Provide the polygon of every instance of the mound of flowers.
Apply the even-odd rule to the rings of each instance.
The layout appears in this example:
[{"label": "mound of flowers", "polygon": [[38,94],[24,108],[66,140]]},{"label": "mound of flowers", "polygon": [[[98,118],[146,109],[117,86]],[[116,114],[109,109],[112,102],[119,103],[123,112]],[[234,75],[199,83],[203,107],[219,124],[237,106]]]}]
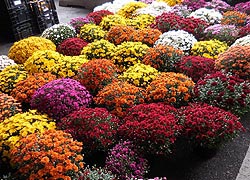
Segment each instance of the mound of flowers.
[{"label": "mound of flowers", "polygon": [[98,40],[103,39],[106,33],[107,32],[103,30],[100,26],[93,24],[86,24],[81,27],[79,37],[84,40],[88,42],[93,42],[94,40]]},{"label": "mound of flowers", "polygon": [[29,110],[28,112],[22,113],[18,113],[5,120],[0,123],[0,152],[2,152],[3,157],[8,158],[10,157],[10,153],[14,148],[19,146],[20,144],[20,140],[30,134],[37,133],[41,133],[49,129],[55,129],[55,122],[54,122],[45,114],[41,114],[39,113],[35,110]]},{"label": "mound of flowers", "polygon": [[190,78],[183,74],[179,73],[169,72],[165,72],[167,73],[162,73],[147,86],[146,91],[146,100],[149,102],[163,102],[176,106],[181,106],[187,104],[188,101],[190,101],[193,90],[195,84],[194,83]]},{"label": "mound of flowers", "polygon": [[100,59],[102,58],[107,59],[111,59],[113,56],[116,49],[116,46],[108,41],[103,39],[99,40],[97,40],[91,43],[90,43],[82,49],[81,54],[86,56],[88,60],[95,59]]},{"label": "mound of flowers", "polygon": [[138,2],[134,1],[136,2],[130,2],[121,7],[118,12],[117,13],[117,14],[122,16],[123,17],[128,18],[132,18],[133,15],[137,9],[142,8],[147,6],[148,5],[142,2]]},{"label": "mound of flowers", "polygon": [[184,18],[174,13],[168,13],[164,12],[159,16],[156,17],[155,22],[150,26],[153,28],[159,29],[162,33],[167,32],[171,30],[183,30],[189,32],[189,33],[194,35],[197,39],[201,38],[205,28],[208,27],[208,23],[205,21],[198,18],[190,17],[188,17]]},{"label": "mound of flowers", "polygon": [[118,132],[119,136],[123,139],[128,139],[132,141],[136,144],[140,151],[140,153],[147,154],[157,154],[166,155],[171,152],[171,148],[182,129],[182,125],[178,121],[176,117],[177,110],[172,106],[162,103],[152,103],[148,104],[143,104],[137,105],[127,110],[126,115],[123,119],[124,123],[119,127]]},{"label": "mound of flowers", "polygon": [[75,29],[71,26],[67,24],[62,23],[60,24],[56,24],[46,29],[42,32],[41,37],[45,38],[50,40],[57,46],[61,43],[68,38],[71,38],[76,37],[76,33]]},{"label": "mound of flowers", "polygon": [[88,43],[85,41],[79,38],[69,38],[65,40],[58,46],[57,47],[56,51],[64,55],[69,56],[76,56],[80,55],[82,48],[86,46]]},{"label": "mound of flowers", "polygon": [[32,55],[24,64],[25,70],[28,71],[29,74],[40,73],[45,73],[49,72],[56,75],[57,70],[54,68],[56,64],[57,64],[62,60],[63,56],[63,55],[55,51],[49,50],[39,50],[32,54]]},{"label": "mound of flowers", "polygon": [[224,42],[218,41],[220,40],[213,39],[211,40],[203,41],[199,41],[195,43],[194,44],[191,49],[191,55],[204,57],[207,58],[217,59],[219,54],[224,52],[228,49],[228,45]]},{"label": "mound of flowers", "polygon": [[14,65],[17,64],[13,61],[15,60],[10,59],[8,56],[4,55],[0,55],[0,72],[5,68],[10,65]]},{"label": "mound of flowers", "polygon": [[238,37],[239,33],[239,29],[234,25],[228,25],[216,24],[211,26],[210,26],[206,28],[204,32],[205,34],[205,38],[210,40],[212,39],[216,39],[220,41],[225,42],[229,45],[233,44],[234,42]]},{"label": "mound of flowers", "polygon": [[180,61],[177,65],[177,71],[178,71],[192,78],[193,81],[196,82],[200,79],[204,77],[206,74],[210,74],[215,72],[216,70],[214,66],[215,66],[215,62],[214,59],[201,57],[202,56],[183,56]]},{"label": "mound of flowers", "polygon": [[92,100],[92,97],[86,89],[86,88],[76,81],[68,78],[61,78],[63,79],[59,79],[51,81],[40,88],[38,89],[32,97],[31,102],[31,108],[36,109],[41,112],[47,114],[51,117],[57,120],[59,120],[63,117],[69,114],[75,110],[77,110],[81,107],[85,107],[89,106]]},{"label": "mound of flowers", "polygon": [[202,147],[213,148],[219,146],[223,143],[231,140],[239,134],[239,132],[243,131],[244,129],[237,116],[220,108],[210,105],[203,103],[191,103],[187,106],[185,106],[178,110],[181,118],[184,123],[184,133],[193,145]]},{"label": "mound of flowers", "polygon": [[221,24],[230,25],[240,26],[244,26],[246,24],[247,20],[247,15],[248,14],[237,11],[228,11],[224,13],[223,12],[223,16],[221,20]]},{"label": "mound of flowers", "polygon": [[31,134],[23,138],[19,143],[19,147],[15,148],[11,151],[11,162],[15,167],[19,176],[24,179],[37,179],[50,178],[52,177],[56,179],[75,179],[79,178],[83,169],[84,165],[83,160],[83,156],[81,153],[82,147],[82,143],[74,140],[73,139],[70,134],[57,130],[47,130],[41,134],[37,133]]},{"label": "mound of flowers", "polygon": [[109,147],[116,143],[117,139],[117,131],[120,121],[117,117],[111,114],[104,108],[85,108],[83,107],[78,110],[71,113],[65,117],[61,119],[61,120],[57,127],[72,135],[73,138],[79,141],[84,143],[83,145],[84,151],[87,155],[88,154],[94,151],[107,151]]},{"label": "mound of flowers", "polygon": [[13,97],[3,93],[0,93],[0,123],[4,120],[11,117],[12,116],[18,113],[22,112],[22,105],[15,99]]},{"label": "mound of flowers", "polygon": [[100,91],[98,93],[94,99],[95,104],[99,107],[103,107],[107,108],[110,112],[120,117],[124,116],[126,113],[125,114],[126,109],[133,106],[134,105],[144,103],[145,93],[143,89],[130,84],[126,82],[122,82],[118,81],[119,82],[113,82],[110,84],[106,86]]},{"label": "mound of flowers", "polygon": [[242,79],[240,79],[236,76],[235,76],[230,73],[225,73],[218,71],[214,73],[206,76],[204,78],[199,80],[195,86],[194,90],[195,96],[196,101],[200,101],[212,105],[216,106],[229,111],[239,116],[241,116],[248,112],[249,112],[250,96],[250,84]]},{"label": "mound of flowers", "polygon": [[193,46],[197,41],[197,39],[191,34],[185,31],[181,30],[174,30],[170,31],[163,33],[155,43],[154,45],[160,45],[171,46],[179,50],[181,50],[186,53],[184,54],[189,54],[191,49]]},{"label": "mound of flowers", "polygon": [[[167,177],[156,177],[160,172],[162,176],[173,173],[168,167],[192,154],[191,159],[197,154],[197,148],[224,148],[223,144],[244,133],[243,120],[247,119],[250,111],[250,69],[249,54],[250,36],[249,1],[232,6],[221,0],[126,0],[109,1],[95,8],[84,17],[72,18],[68,24],[56,24],[44,30],[41,35],[29,37],[14,43],[9,50],[8,56],[0,55],[0,179],[32,179],[117,180],[139,180],[146,179],[163,180]],[[167,165],[162,173],[163,161]],[[236,4],[236,1],[226,1],[231,4]]]},{"label": "mound of flowers", "polygon": [[250,79],[250,45],[248,46],[233,46],[231,47],[226,51],[220,54],[219,55],[218,57],[215,61],[216,68],[221,70],[225,70],[226,72],[230,72],[238,76],[243,79]]},{"label": "mound of flowers", "polygon": [[95,95],[102,89],[116,79],[118,75],[118,70],[111,60],[103,59],[94,59],[82,65],[78,70],[78,72],[75,78],[78,81],[84,86],[88,89],[91,94]]},{"label": "mound of flowers", "polygon": [[176,69],[176,65],[180,60],[183,55],[183,53],[182,51],[171,46],[163,45],[159,44],[154,47],[150,48],[145,55],[142,61],[143,64],[149,65],[162,72],[175,71]]},{"label": "mound of flowers", "polygon": [[143,58],[149,48],[147,45],[140,42],[133,42],[127,41],[129,42],[124,42],[116,47],[114,54],[112,59],[117,66],[118,66],[119,70],[124,71],[131,66],[135,65],[135,64],[140,62]]},{"label": "mound of flowers", "polygon": [[96,25],[99,25],[102,20],[102,18],[108,15],[113,15],[113,13],[107,10],[96,10],[98,11],[91,12],[87,14],[86,18],[92,19]]},{"label": "mound of flowers", "polygon": [[25,71],[24,67],[22,65],[14,64],[16,65],[11,65],[6,67],[5,69],[0,72],[0,92],[1,92],[5,93],[10,94],[13,89],[15,88],[17,83],[25,79],[26,79],[27,75],[27,71]]},{"label": "mound of flowers", "polygon": [[105,168],[114,174],[120,179],[128,179],[139,178],[143,178],[148,171],[148,163],[146,159],[140,156],[139,152],[137,150],[135,145],[130,141],[121,141],[121,142],[115,145],[110,151],[105,163]]},{"label": "mound of flowers", "polygon": [[31,37],[25,38],[21,40],[14,43],[10,48],[8,53],[8,57],[12,59],[17,63],[23,64],[35,51],[40,50],[50,50],[54,51],[56,48],[55,44],[51,41],[42,37],[38,37],[32,36]]},{"label": "mound of flowers", "polygon": [[136,86],[141,87],[145,87],[153,80],[157,77],[158,73],[158,71],[154,68],[148,65],[142,64],[143,63],[138,63],[133,66],[130,67],[118,77],[119,79],[124,80]]}]

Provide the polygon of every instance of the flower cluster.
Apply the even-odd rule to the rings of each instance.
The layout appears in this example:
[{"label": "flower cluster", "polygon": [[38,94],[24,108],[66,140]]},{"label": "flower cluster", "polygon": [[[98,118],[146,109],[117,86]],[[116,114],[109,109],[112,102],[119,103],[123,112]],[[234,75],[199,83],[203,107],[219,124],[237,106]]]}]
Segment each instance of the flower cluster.
[{"label": "flower cluster", "polygon": [[120,15],[116,14],[112,15],[108,15],[104,17],[103,18],[100,24],[99,24],[103,29],[108,31],[111,27],[119,25],[127,25],[127,19],[124,17]]},{"label": "flower cluster", "polygon": [[121,42],[129,41],[131,38],[131,34],[137,34],[137,31],[132,27],[130,26],[119,25],[111,27],[109,31],[107,33],[105,37],[105,39],[112,43],[116,45],[123,43]]},{"label": "flower cluster", "polygon": [[148,45],[148,46],[152,46],[162,33],[159,30],[155,29],[141,29],[137,30],[134,28],[130,26],[123,26],[119,25],[111,28],[110,29],[104,38],[116,45],[118,45],[126,41],[141,42]]},{"label": "flower cluster", "polygon": [[214,67],[215,66],[215,62],[214,59],[201,57],[202,56],[183,56],[179,63],[178,62],[177,67],[178,71],[192,78],[193,81],[196,82],[200,79],[204,77],[206,74],[210,74],[215,72],[216,71]]},{"label": "flower cluster", "polygon": [[103,59],[94,59],[84,64],[80,67],[79,66],[78,72],[75,78],[78,81],[89,90],[89,91],[92,95],[96,95],[98,92],[117,78],[118,74],[117,75],[118,70],[111,60]]},{"label": "flower cluster", "polygon": [[170,6],[174,6],[182,3],[183,0],[159,0],[157,1],[161,1],[166,3]]},{"label": "flower cluster", "polygon": [[139,63],[138,63],[134,65],[129,67],[123,74],[119,76],[119,79],[124,80],[130,83],[135,85],[136,86],[142,87],[146,87],[149,83],[157,77],[158,73],[158,71],[154,68],[148,65],[143,64]]},{"label": "flower cluster", "polygon": [[38,50],[24,63],[25,70],[28,71],[29,74],[39,73],[43,73],[50,72],[53,74],[57,75],[57,70],[55,69],[55,65],[60,63],[62,61],[63,57],[63,55],[58,53],[58,52],[50,50]]},{"label": "flower cluster", "polygon": [[177,109],[169,105],[162,103],[151,103],[149,104],[140,104],[128,109],[125,117],[123,118],[124,122],[119,128],[118,131],[119,136],[123,139],[128,139],[134,142],[137,146],[141,153],[152,154],[157,154],[166,155],[171,152],[171,147],[180,133],[182,129],[182,125],[178,124],[178,120],[176,117]]},{"label": "flower cluster", "polygon": [[133,42],[127,41],[129,42],[124,42],[121,44],[117,46],[112,59],[121,71],[124,71],[131,66],[141,61],[149,48],[147,45],[140,42]]},{"label": "flower cluster", "polygon": [[205,7],[206,5],[206,1],[204,0],[183,0],[182,5],[185,5],[186,6],[193,11],[198,9],[201,8]]},{"label": "flower cluster", "polygon": [[159,16],[157,16],[155,22],[150,26],[153,28],[159,29],[162,32],[167,32],[171,30],[183,30],[188,32],[192,34],[197,38],[203,37],[202,36],[202,34],[204,30],[208,25],[209,24],[205,21],[198,18],[191,17],[187,17],[185,18],[178,15],[174,13],[168,13],[164,12]]},{"label": "flower cluster", "polygon": [[238,37],[239,32],[238,28],[234,25],[228,25],[217,24],[207,27],[204,31],[206,40],[207,39],[216,39],[220,41],[225,42],[229,45],[231,45]]},{"label": "flower cluster", "polygon": [[224,52],[228,49],[228,45],[224,42],[218,41],[220,40],[213,39],[211,40],[203,41],[199,41],[195,43],[191,49],[191,55],[204,57],[207,58],[217,59],[219,54]]},{"label": "flower cluster", "polygon": [[114,82],[106,86],[100,91],[98,93],[94,99],[96,105],[100,107],[104,107],[106,108],[112,113],[120,117],[124,116],[125,114],[126,109],[133,106],[134,105],[144,103],[144,101],[145,93],[143,89],[130,84],[126,82],[121,82],[117,81],[119,82]]},{"label": "flower cluster", "polygon": [[0,72],[5,68],[10,65],[15,65],[15,64],[14,60],[10,59],[8,56],[4,55],[0,55]]},{"label": "flower cluster", "polygon": [[0,123],[0,151],[4,152],[3,153],[3,156],[8,157],[10,157],[10,151],[14,148],[19,146],[20,144],[20,140],[30,134],[37,133],[43,133],[45,130],[50,129],[55,129],[55,122],[52,122],[51,118],[50,120],[47,115],[38,113],[36,110],[29,110],[28,112],[22,113],[18,113],[11,117],[7,119],[6,119]]},{"label": "flower cluster", "polygon": [[31,37],[26,38],[16,42],[11,46],[8,53],[8,57],[12,59],[17,63],[24,63],[35,51],[40,50],[52,50],[52,51],[56,50],[56,48],[55,44],[51,41],[47,39],[40,37],[31,36]]},{"label": "flower cluster", "polygon": [[244,26],[246,23],[247,19],[247,15],[248,14],[237,11],[228,11],[224,13],[223,14],[223,18],[221,20],[221,24],[231,25],[240,26]]},{"label": "flower cluster", "polygon": [[80,108],[80,109],[71,113],[65,117],[61,119],[61,120],[57,127],[72,135],[73,138],[84,143],[83,145],[85,153],[89,153],[95,151],[105,151],[116,142],[116,136],[118,127],[120,120],[115,116],[111,114],[104,108]]},{"label": "flower cluster", "polygon": [[224,1],[220,0],[212,0],[208,2],[207,1],[205,7],[209,9],[214,9],[222,13],[223,12],[225,12],[233,9],[233,7],[229,5],[229,4]]},{"label": "flower cluster", "polygon": [[154,22],[155,18],[155,17],[149,14],[138,14],[140,15],[136,15],[135,17],[128,19],[127,20],[127,25],[131,26],[137,29],[144,29],[150,27],[150,25]]},{"label": "flower cluster", "polygon": [[137,11],[133,14],[148,14],[155,17],[160,15],[164,12],[168,12],[172,9],[167,3],[159,1],[153,1],[152,3],[147,5],[146,7],[135,10]]},{"label": "flower cluster", "polygon": [[11,161],[15,166],[19,175],[23,179],[51,179],[49,178],[58,179],[65,179],[63,180],[78,179],[84,166],[83,160],[83,156],[81,153],[82,147],[82,143],[73,140],[70,134],[57,130],[48,130],[41,134],[35,133],[27,136],[20,141],[20,147],[16,148],[11,151],[12,158]]},{"label": "flower cluster", "polygon": [[64,56],[62,59],[62,61],[54,66],[54,69],[57,70],[53,73],[57,75],[57,77],[65,78],[72,77],[76,75],[80,66],[83,64],[88,62],[89,61],[86,56],[82,55],[78,55],[80,56]]},{"label": "flower cluster", "polygon": [[249,35],[250,33],[250,24],[245,25],[247,26],[240,27],[239,33],[239,37],[243,37]]},{"label": "flower cluster", "polygon": [[148,163],[146,159],[140,156],[139,152],[137,152],[136,147],[131,141],[122,141],[119,143],[111,149],[105,163],[105,168],[110,171],[118,177],[118,178],[122,180],[133,179],[142,178],[147,174],[149,167],[148,168]]},{"label": "flower cluster", "polygon": [[237,3],[234,8],[235,11],[238,11],[243,13],[250,14],[250,2],[249,1],[247,2]]},{"label": "flower cluster", "polygon": [[93,18],[89,17],[75,17],[77,18],[72,18],[69,23],[70,23],[70,24],[75,30],[78,35],[80,32],[81,27],[86,24],[94,23],[95,22]]},{"label": "flower cluster", "polygon": [[99,25],[102,20],[102,18],[108,15],[113,15],[113,13],[107,10],[101,10],[97,11],[91,12],[87,14],[86,18],[90,18],[93,19],[94,23],[97,25]]},{"label": "flower cluster", "polygon": [[38,89],[47,83],[51,81],[56,79],[56,76],[49,73],[39,73],[32,75],[28,75],[28,76],[25,80],[19,81],[16,85],[16,87],[12,90],[11,95],[12,96],[17,100],[20,102],[30,103],[30,101],[36,90]]},{"label": "flower cluster", "polygon": [[189,54],[189,52],[192,47],[197,41],[197,39],[191,34],[183,30],[174,30],[170,31],[163,33],[155,43],[155,45],[159,45],[170,46],[174,47],[174,48],[182,50],[184,53]]},{"label": "flower cluster", "polygon": [[250,34],[248,35],[247,35],[237,39],[231,46],[231,47],[236,46],[250,46]]},{"label": "flower cluster", "polygon": [[237,115],[241,116],[250,111],[250,84],[239,78],[235,76],[230,73],[226,73],[219,71],[215,72],[215,73],[205,76],[205,78],[199,80],[195,86],[194,90],[195,100],[200,101],[219,107],[223,109],[228,110]]},{"label": "flower cluster", "polygon": [[12,116],[13,116],[18,113],[22,112],[22,105],[15,99],[13,97],[3,93],[0,93],[0,123],[4,120]]},{"label": "flower cluster", "polygon": [[185,5],[174,5],[176,6],[172,7],[170,12],[177,14],[179,16],[184,17],[184,18],[189,16],[191,14],[192,10]]},{"label": "flower cluster", "polygon": [[67,39],[63,41],[60,45],[58,45],[56,49],[57,51],[58,52],[64,55],[71,56],[77,56],[81,54],[81,52],[82,48],[86,46],[88,43],[85,41],[79,38],[67,38]]},{"label": "flower cluster", "polygon": [[20,65],[14,64],[16,65],[11,65],[6,67],[3,71],[0,72],[0,92],[1,92],[5,93],[10,94],[11,91],[15,88],[17,83],[22,80],[26,79],[27,75],[27,73],[22,65]]},{"label": "flower cluster", "polygon": [[90,167],[89,166],[85,167],[85,168],[83,172],[83,175],[77,180],[95,180],[99,179],[104,180],[116,180],[116,176],[111,173],[111,172],[106,170],[106,169],[98,167],[98,168],[94,166]]},{"label": "flower cluster", "polygon": [[100,26],[93,24],[84,24],[86,25],[82,26],[80,32],[79,37],[84,40],[88,42],[94,42],[92,41],[103,39],[106,33],[107,32],[103,30]]},{"label": "flower cluster", "polygon": [[92,59],[100,59],[98,58],[111,59],[113,56],[114,52],[116,48],[116,46],[108,41],[103,39],[99,40],[97,40],[91,43],[90,43],[82,49],[81,53],[82,55],[86,55],[87,59],[91,60]]},{"label": "flower cluster", "polygon": [[31,100],[31,107],[34,109],[38,109],[38,111],[48,114],[51,117],[58,120],[72,112],[72,111],[77,110],[81,107],[85,107],[90,105],[92,98],[92,97],[86,89],[86,88],[76,81],[71,79],[63,78],[64,79],[60,79],[51,81],[40,88],[36,91]]},{"label": "flower cluster", "polygon": [[191,142],[195,145],[211,148],[220,146],[224,142],[231,140],[238,135],[239,132],[244,130],[244,129],[238,118],[233,114],[217,107],[212,106],[204,103],[191,103],[187,106],[183,107],[179,110],[180,117],[184,123],[184,133]]},{"label": "flower cluster", "polygon": [[234,74],[234,75],[238,75],[240,78],[245,79],[250,79],[250,45],[246,46],[233,46],[231,47],[226,51],[220,54],[219,54],[218,58],[215,61],[216,68],[221,70],[222,69],[226,71],[226,72],[230,72]]},{"label": "flower cluster", "polygon": [[158,70],[162,72],[172,71],[176,71],[176,65],[180,60],[183,55],[184,55],[182,51],[174,48],[175,47],[170,46],[166,46],[159,44],[154,47],[149,49],[145,55],[142,61],[143,64],[149,65]]},{"label": "flower cluster", "polygon": [[135,2],[129,2],[127,3],[123,6],[122,7],[117,13],[119,15],[123,16],[125,18],[132,18],[137,9],[143,8],[147,6],[148,5],[142,2],[138,2],[134,1]]},{"label": "flower cluster", "polygon": [[61,23],[60,24],[56,24],[44,30],[42,34],[41,33],[41,37],[43,37],[50,40],[57,46],[65,40],[69,38],[76,37],[76,33],[75,29],[71,26],[67,24]]},{"label": "flower cluster", "polygon": [[220,12],[215,10],[215,9],[200,8],[191,13],[188,17],[200,18],[200,19],[204,20],[208,23],[211,24],[215,24],[220,23],[221,20],[223,16]]},{"label": "flower cluster", "polygon": [[162,33],[157,29],[140,29],[138,30],[137,30],[133,33],[132,33],[130,37],[130,41],[141,42],[149,46],[153,46],[156,41],[158,40]]},{"label": "flower cluster", "polygon": [[194,82],[188,77],[183,74],[179,73],[169,72],[165,73],[165,72],[159,75],[156,79],[152,81],[146,89],[146,100],[149,102],[164,102],[168,104],[175,105],[176,107],[184,105],[186,105],[189,100],[191,99],[191,95],[193,94]]}]

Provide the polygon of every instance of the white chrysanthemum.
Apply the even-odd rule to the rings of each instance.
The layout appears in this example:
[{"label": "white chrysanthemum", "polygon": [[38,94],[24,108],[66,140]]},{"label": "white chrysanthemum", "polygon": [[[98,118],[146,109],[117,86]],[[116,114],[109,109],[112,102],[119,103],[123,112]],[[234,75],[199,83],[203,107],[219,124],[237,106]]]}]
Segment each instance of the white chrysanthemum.
[{"label": "white chrysanthemum", "polygon": [[236,45],[243,46],[250,46],[250,35],[246,35],[248,36],[245,36],[236,40],[231,46],[238,46]]},{"label": "white chrysanthemum", "polygon": [[149,14],[156,17],[157,16],[161,15],[163,12],[167,12],[171,11],[171,7],[167,4],[168,3],[155,1],[153,2],[146,7],[145,8],[141,8],[136,10],[136,14]]},{"label": "white chrysanthemum", "polygon": [[116,13],[126,4],[130,2],[134,2],[136,0],[125,0],[127,1],[121,0],[115,0],[112,2],[107,2],[99,6],[96,6],[93,11],[95,12],[96,11],[103,10],[107,10],[111,12]]},{"label": "white chrysanthemum", "polygon": [[13,61],[15,60],[10,59],[8,56],[4,55],[0,55],[0,71],[1,71],[7,67],[7,66],[17,64]]},{"label": "white chrysanthemum", "polygon": [[171,31],[170,31],[163,33],[155,43],[155,46],[159,44],[164,45],[171,46],[177,49],[179,49],[185,52],[185,54],[188,54],[190,49],[191,49],[195,42],[196,44],[197,40],[192,34],[191,34],[183,30],[173,30]]},{"label": "white chrysanthemum", "polygon": [[61,42],[68,38],[76,37],[76,33],[75,29],[71,25],[63,23],[59,23],[61,24],[56,24],[50,27],[43,31],[41,37],[51,40],[55,44],[58,46]]},{"label": "white chrysanthemum", "polygon": [[200,8],[190,14],[188,17],[200,18],[200,19],[204,20],[210,24],[213,24],[220,23],[223,16],[220,12],[215,10],[215,9]]}]

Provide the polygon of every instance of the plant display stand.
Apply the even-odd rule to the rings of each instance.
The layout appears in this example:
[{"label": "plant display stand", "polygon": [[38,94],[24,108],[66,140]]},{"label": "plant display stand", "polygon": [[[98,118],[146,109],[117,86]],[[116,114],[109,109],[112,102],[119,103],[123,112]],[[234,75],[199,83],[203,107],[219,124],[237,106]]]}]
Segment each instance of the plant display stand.
[{"label": "plant display stand", "polygon": [[59,0],[59,6],[78,6],[83,7],[87,9],[90,9],[91,10],[95,8],[95,7],[107,2],[113,2],[113,0]]}]

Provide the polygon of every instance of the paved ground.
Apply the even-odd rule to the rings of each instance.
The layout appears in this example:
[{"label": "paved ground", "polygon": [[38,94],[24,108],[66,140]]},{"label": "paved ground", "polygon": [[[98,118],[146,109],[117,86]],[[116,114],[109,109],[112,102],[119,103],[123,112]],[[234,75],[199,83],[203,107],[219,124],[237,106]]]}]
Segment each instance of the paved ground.
[{"label": "paved ground", "polygon": [[[250,135],[249,131],[250,127],[250,113],[241,120],[247,131],[241,134],[231,142],[224,144],[217,152],[214,156],[210,157],[206,157],[199,156],[195,153],[187,150],[183,151],[172,158],[167,160],[153,158],[151,162],[152,166],[150,174],[152,176],[164,176],[168,177],[168,180],[235,180],[237,176],[237,180],[250,180],[249,173],[250,175],[250,152],[248,152],[250,141]],[[82,8],[72,7],[58,7],[58,0],[55,1],[60,22],[63,23],[68,23],[70,19],[74,17],[84,16],[90,11]],[[8,53],[8,50],[13,43],[14,42],[10,42],[2,37],[0,40],[0,55]],[[245,159],[246,153],[247,155]]]}]

